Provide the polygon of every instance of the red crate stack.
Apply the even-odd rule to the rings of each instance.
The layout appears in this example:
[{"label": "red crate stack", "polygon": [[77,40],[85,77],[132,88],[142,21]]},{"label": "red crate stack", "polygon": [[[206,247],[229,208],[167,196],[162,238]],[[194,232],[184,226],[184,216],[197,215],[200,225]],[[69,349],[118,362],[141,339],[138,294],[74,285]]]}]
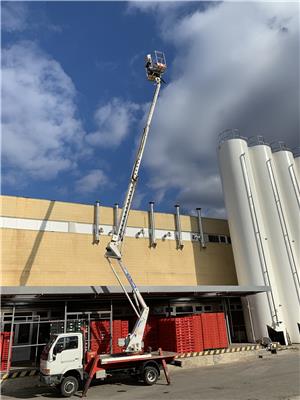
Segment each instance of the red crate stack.
[{"label": "red crate stack", "polygon": [[180,317],[178,318],[161,318],[159,321],[159,345],[162,349],[170,351],[174,351],[180,353],[192,352],[196,351],[200,351],[201,347],[199,343],[197,335],[195,335],[195,325],[199,326],[199,324],[195,324],[195,321],[193,317]]},{"label": "red crate stack", "polygon": [[10,368],[10,362],[8,365],[9,353],[10,341],[11,333],[9,332],[1,332],[0,335],[0,346],[1,366],[1,371],[5,371]]},{"label": "red crate stack", "polygon": [[201,313],[202,325],[203,337],[204,349],[212,349],[228,347],[228,343],[226,325],[225,320],[224,313]]},{"label": "red crate stack", "polygon": [[158,341],[159,347],[160,347],[164,350],[171,351],[175,351],[176,344],[175,335],[175,328],[172,329],[172,325],[174,318],[160,318],[158,324]]},{"label": "red crate stack", "polygon": [[125,347],[120,347],[118,344],[118,339],[121,338],[126,338],[128,335],[129,330],[128,325],[128,321],[126,320],[114,320],[113,323],[113,353],[119,353],[123,351]]},{"label": "red crate stack", "polygon": [[91,321],[90,325],[91,339],[91,350],[97,352],[97,354],[102,354],[109,353],[110,351],[110,321],[108,320],[103,320],[99,321]]},{"label": "red crate stack", "polygon": [[218,324],[219,342],[219,346],[220,348],[224,348],[228,347],[228,339],[226,325],[225,317],[224,313],[216,313]]},{"label": "red crate stack", "polygon": [[[93,321],[90,323],[91,337],[91,351],[95,351],[98,354],[105,354],[110,353],[110,337],[111,333],[109,320],[103,320],[99,321]],[[112,342],[113,346],[113,353],[118,353],[123,351],[123,347],[118,346],[118,338],[125,338],[128,334],[128,321],[124,320],[113,320],[113,338]]]},{"label": "red crate stack", "polygon": [[144,349],[146,350],[150,347],[155,350],[159,347],[158,344],[158,325],[159,321],[157,317],[150,317],[147,322],[145,329],[144,336]]},{"label": "red crate stack", "polygon": [[201,316],[202,321],[203,337],[204,349],[214,349],[219,347],[219,340],[218,325],[218,321],[215,313],[202,313]]},{"label": "red crate stack", "polygon": [[201,314],[195,314],[197,315],[193,315],[194,333],[195,342],[194,343],[194,351],[199,352],[204,350],[203,338],[202,323]]}]

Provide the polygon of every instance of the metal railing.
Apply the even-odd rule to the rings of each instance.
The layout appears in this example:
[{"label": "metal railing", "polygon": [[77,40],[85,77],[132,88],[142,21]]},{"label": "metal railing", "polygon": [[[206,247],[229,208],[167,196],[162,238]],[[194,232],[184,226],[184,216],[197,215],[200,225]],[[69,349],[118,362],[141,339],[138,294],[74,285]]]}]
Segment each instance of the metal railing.
[{"label": "metal railing", "polygon": [[239,130],[237,129],[226,129],[220,133],[218,137],[219,147],[225,142],[231,139],[241,139],[247,141],[248,141],[248,138],[244,137],[241,135]]}]

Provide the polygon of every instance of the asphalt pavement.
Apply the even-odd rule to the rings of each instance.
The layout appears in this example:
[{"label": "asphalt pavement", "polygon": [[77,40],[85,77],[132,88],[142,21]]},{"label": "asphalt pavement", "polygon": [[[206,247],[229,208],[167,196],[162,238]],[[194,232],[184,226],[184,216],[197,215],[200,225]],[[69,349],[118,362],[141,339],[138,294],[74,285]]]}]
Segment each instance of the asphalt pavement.
[{"label": "asphalt pavement", "polygon": [[[88,391],[88,399],[131,400],[156,400],[160,399],[173,400],[273,400],[300,400],[300,388],[299,384],[300,370],[300,351],[281,351],[276,355],[268,356],[248,361],[236,362],[231,364],[219,365],[189,369],[178,368],[171,371],[172,384],[168,386],[165,381],[163,374],[155,386],[145,386],[132,379],[122,378],[94,384]],[[39,385],[37,376],[32,378],[19,378],[6,381],[2,388],[1,400],[22,399],[34,400],[43,399],[57,399],[61,398],[55,389]],[[73,399],[80,398],[80,392]]]}]

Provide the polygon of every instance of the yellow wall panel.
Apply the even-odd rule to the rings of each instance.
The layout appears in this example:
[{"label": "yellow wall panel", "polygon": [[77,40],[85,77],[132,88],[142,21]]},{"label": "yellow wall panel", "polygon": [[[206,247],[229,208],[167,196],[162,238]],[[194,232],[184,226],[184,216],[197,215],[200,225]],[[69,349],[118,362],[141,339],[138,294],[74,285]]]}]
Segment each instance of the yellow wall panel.
[{"label": "yellow wall panel", "polygon": [[[7,229],[3,229],[1,262],[2,274],[2,284],[7,286],[32,285],[40,286],[113,285],[117,283],[104,256],[105,247],[109,240],[108,236],[102,236],[99,245],[92,244],[90,235]],[[175,241],[159,241],[155,249],[149,247],[149,241],[145,239],[126,238],[124,246],[124,261],[137,284],[142,285],[176,285],[225,284],[236,284],[236,277],[231,249],[230,245],[216,244],[209,244],[206,249],[201,249],[199,243],[185,242],[184,250],[177,250]]]},{"label": "yellow wall panel", "polygon": [[[2,285],[11,286],[27,285],[32,286],[57,286],[118,285],[105,257],[105,248],[111,237],[101,235],[99,245],[92,245],[92,235],[86,234],[40,231],[2,228],[1,275]],[[231,245],[216,243],[208,243],[206,249],[202,249],[199,242],[185,241],[183,250],[176,249],[176,240],[157,240],[157,248],[150,248],[149,239],[126,237],[123,246],[124,262],[138,285],[162,286],[169,285],[183,286],[198,285],[216,285],[237,284],[236,276]],[[57,221],[69,221],[89,223],[93,222],[93,206],[70,203],[56,202],[7,196],[2,196],[2,215],[19,218],[46,219]],[[225,220],[203,219],[205,233],[228,234],[228,226]],[[156,229],[175,230],[175,225],[174,215],[170,214],[156,213]],[[140,211],[131,211],[129,225],[139,227],[148,227],[148,213]],[[186,231],[197,231],[197,221],[196,217],[182,216],[182,229]],[[101,207],[100,214],[101,224],[112,224],[113,216],[113,208]],[[127,280],[121,279],[126,284]]]},{"label": "yellow wall panel", "polygon": [[[93,205],[80,204],[20,197],[8,196],[1,196],[1,216],[34,219],[43,219],[57,221],[67,221],[93,224],[94,219],[94,209]],[[205,233],[220,234],[228,235],[229,233],[227,220],[203,218],[203,228]],[[142,211],[132,210],[129,215],[128,226],[145,228],[149,228],[149,221],[148,212]],[[175,230],[175,217],[173,214],[155,213],[155,223],[156,229]],[[198,224],[197,217],[181,215],[181,227],[183,231],[187,231],[198,232]],[[100,206],[100,223],[106,225],[113,225],[113,208]],[[119,216],[122,210],[119,209]]]}]

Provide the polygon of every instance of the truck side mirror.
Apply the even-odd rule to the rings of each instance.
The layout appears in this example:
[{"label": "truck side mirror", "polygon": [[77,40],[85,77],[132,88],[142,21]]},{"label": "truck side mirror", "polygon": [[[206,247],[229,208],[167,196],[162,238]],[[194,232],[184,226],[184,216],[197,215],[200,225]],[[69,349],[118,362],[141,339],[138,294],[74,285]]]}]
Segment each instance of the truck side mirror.
[{"label": "truck side mirror", "polygon": [[55,355],[62,352],[64,348],[65,347],[61,344],[56,344],[53,350],[53,355]]}]

